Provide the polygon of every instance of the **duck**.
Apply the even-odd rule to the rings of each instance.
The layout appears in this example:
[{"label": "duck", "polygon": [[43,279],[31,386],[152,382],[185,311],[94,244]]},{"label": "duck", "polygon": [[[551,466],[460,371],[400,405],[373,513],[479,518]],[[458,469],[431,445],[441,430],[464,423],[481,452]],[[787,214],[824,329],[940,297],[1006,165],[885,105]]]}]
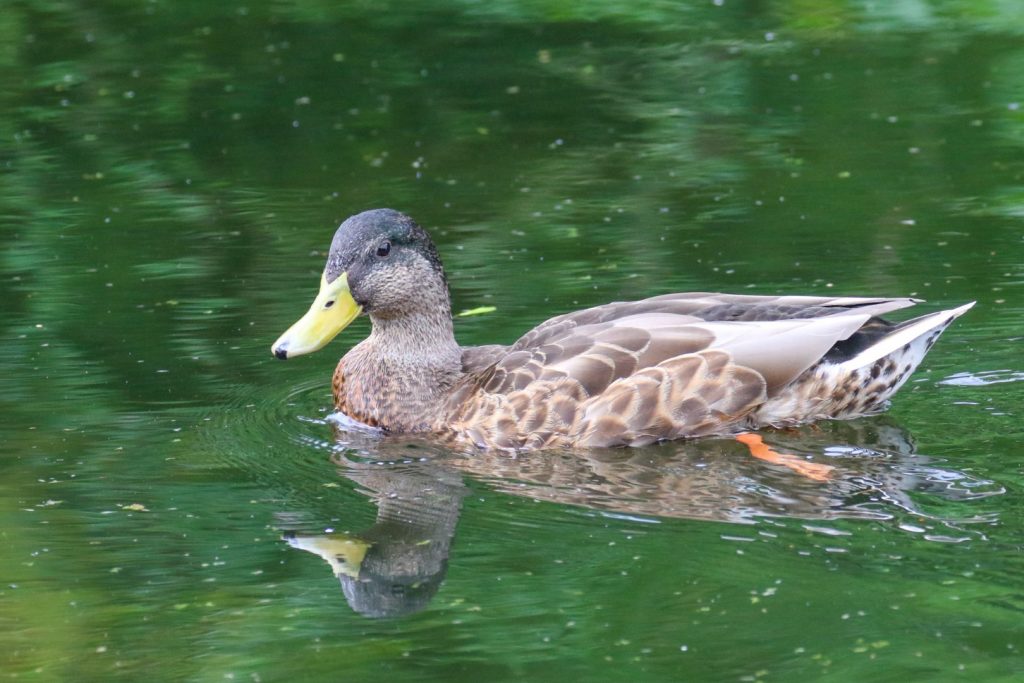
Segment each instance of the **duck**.
[{"label": "duck", "polygon": [[880,412],[911,375],[944,330],[976,302],[894,323],[880,316],[921,302],[912,298],[836,297],[695,292],[664,294],[636,301],[619,301],[559,315],[537,325],[510,345],[461,346],[456,340],[447,278],[438,250],[425,229],[400,211],[383,208],[361,212],[346,219],[335,231],[316,296],[308,311],[272,344],[272,356],[283,360],[320,350],[359,316],[368,315],[372,331],[340,358],[331,380],[335,409],[353,421],[392,434],[418,434],[470,449],[521,451],[643,446],[672,439],[733,435],[769,427],[786,427],[828,419],[847,419]]}]

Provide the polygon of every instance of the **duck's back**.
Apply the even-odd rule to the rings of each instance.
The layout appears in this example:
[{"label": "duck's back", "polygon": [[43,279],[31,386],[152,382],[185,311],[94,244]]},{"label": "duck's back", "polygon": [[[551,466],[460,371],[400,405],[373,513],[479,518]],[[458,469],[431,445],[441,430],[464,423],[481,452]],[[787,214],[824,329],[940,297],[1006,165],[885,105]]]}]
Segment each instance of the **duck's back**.
[{"label": "duck's back", "polygon": [[[447,410],[446,428],[478,446],[517,449],[563,445],[580,446],[643,445],[657,440],[715,433],[762,423],[758,409],[788,396],[813,367],[841,365],[908,323],[893,326],[876,316],[915,304],[913,299],[835,298],[797,296],[770,297],[701,293],[667,295],[634,302],[617,302],[552,318],[530,331],[511,346],[464,353],[464,365],[471,372],[453,392]],[[769,416],[776,422],[796,422],[812,418],[794,414],[779,416],[777,410]]]}]

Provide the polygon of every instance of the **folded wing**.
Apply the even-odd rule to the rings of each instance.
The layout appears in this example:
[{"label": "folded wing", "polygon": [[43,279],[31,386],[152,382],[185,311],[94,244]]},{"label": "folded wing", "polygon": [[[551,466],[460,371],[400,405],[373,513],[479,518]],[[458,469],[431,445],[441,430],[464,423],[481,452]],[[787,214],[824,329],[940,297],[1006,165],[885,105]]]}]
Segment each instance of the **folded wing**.
[{"label": "folded wing", "polygon": [[482,446],[516,449],[569,444],[576,446],[640,445],[662,439],[722,431],[723,425],[737,422],[817,362],[838,342],[849,338],[873,316],[914,304],[912,299],[768,297],[698,293],[668,295],[635,302],[614,303],[553,318],[522,336],[497,363],[468,377],[452,396],[454,418],[448,425]]}]

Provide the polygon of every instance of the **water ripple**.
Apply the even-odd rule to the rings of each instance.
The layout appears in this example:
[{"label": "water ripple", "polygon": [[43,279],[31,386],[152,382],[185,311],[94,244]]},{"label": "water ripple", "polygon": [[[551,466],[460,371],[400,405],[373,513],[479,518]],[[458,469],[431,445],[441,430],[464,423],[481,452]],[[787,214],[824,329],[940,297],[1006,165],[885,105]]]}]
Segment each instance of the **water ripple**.
[{"label": "water ripple", "polygon": [[984,371],[975,373],[971,372],[960,372],[949,376],[936,383],[942,385],[971,387],[1024,381],[1024,371],[1019,371],[1004,369],[1000,370]]}]

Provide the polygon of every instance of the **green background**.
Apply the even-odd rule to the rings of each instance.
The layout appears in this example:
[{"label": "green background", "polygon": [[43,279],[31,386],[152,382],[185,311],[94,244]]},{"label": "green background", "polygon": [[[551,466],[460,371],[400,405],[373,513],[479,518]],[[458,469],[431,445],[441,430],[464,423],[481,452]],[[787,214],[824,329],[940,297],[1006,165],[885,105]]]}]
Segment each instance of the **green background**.
[{"label": "green background", "polygon": [[[0,18],[0,678],[39,681],[181,680],[1012,681],[1024,676],[1024,479],[1021,468],[1024,301],[1024,15],[1012,0],[361,2],[4,1]],[[403,210],[430,229],[446,263],[456,311],[494,305],[494,313],[458,319],[461,343],[509,342],[550,315],[604,302],[685,290],[921,297],[923,311],[978,301],[945,335],[884,417],[765,435],[773,447],[838,467],[826,485],[757,461],[727,438],[594,454],[466,458],[425,442],[385,442],[331,425],[329,375],[338,356],[368,329],[361,321],[320,354],[282,364],[270,358],[269,345],[311,302],[333,230],[347,215],[379,205]],[[369,618],[352,609],[327,563],[288,544],[285,534],[364,533],[389,499],[405,500],[422,527],[375,527],[443,551],[431,598],[405,617]]]}]

